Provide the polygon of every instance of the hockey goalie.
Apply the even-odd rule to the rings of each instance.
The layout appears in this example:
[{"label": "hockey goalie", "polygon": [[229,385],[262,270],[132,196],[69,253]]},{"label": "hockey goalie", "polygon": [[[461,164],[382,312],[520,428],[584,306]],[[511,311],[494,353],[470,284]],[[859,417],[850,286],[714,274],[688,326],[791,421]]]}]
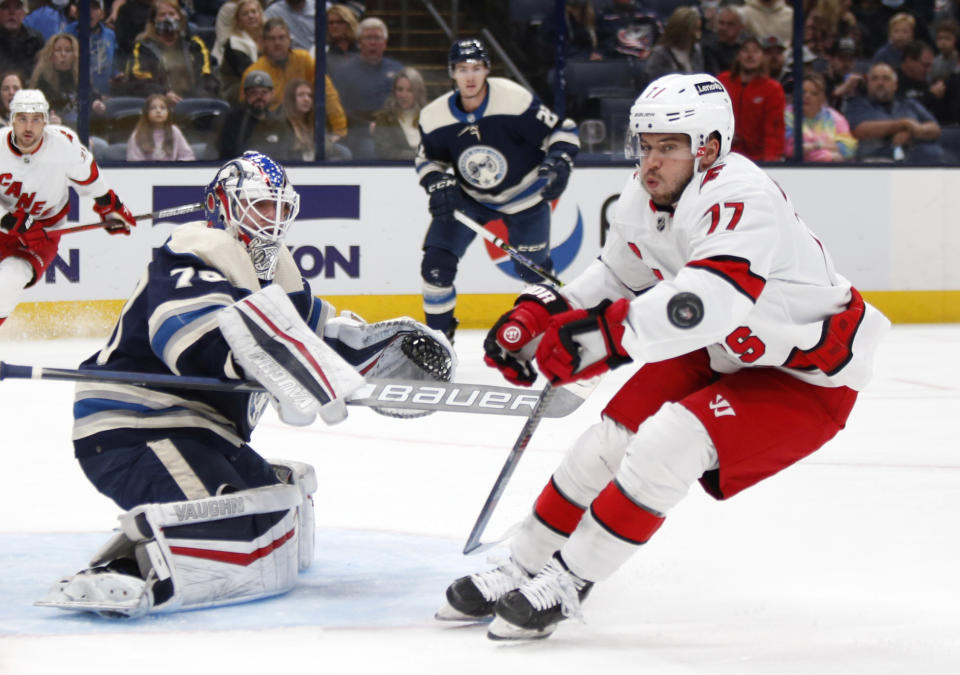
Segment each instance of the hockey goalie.
[{"label": "hockey goalie", "polygon": [[[272,402],[284,423],[306,426],[319,417],[329,425],[346,418],[345,399],[364,383],[364,376],[449,381],[456,363],[447,338],[408,317],[368,324],[354,316],[336,317],[332,305],[313,296],[283,241],[299,210],[299,198],[281,166],[265,155],[249,152],[223,165],[204,192],[206,220],[180,225],[153,257],[104,347],[80,368],[257,380],[267,392],[253,393],[134,386],[129,384],[80,383],[75,391],[73,443],[81,468],[97,489],[124,509],[118,530],[95,554],[88,568],[58,581],[37,605],[122,618],[247,601],[287,592],[313,559],[314,523],[312,494],[318,485],[313,467],[303,462],[264,459],[247,444],[266,405]],[[380,409],[386,415],[410,415],[412,411]]]}]

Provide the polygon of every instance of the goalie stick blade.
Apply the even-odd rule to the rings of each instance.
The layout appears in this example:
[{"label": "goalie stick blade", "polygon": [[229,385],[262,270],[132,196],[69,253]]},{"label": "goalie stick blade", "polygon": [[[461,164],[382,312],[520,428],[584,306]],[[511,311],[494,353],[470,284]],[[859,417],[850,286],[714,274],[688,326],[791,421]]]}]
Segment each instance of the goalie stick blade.
[{"label": "goalie stick blade", "polygon": [[[426,382],[368,378],[365,385],[355,392],[348,400],[347,404],[408,409],[505,415],[529,417],[535,409],[542,391],[489,385],[480,385],[451,382]],[[563,390],[558,390],[559,397],[552,397],[550,403],[543,408],[541,416],[548,418],[566,417],[582,404],[584,399]]]}]

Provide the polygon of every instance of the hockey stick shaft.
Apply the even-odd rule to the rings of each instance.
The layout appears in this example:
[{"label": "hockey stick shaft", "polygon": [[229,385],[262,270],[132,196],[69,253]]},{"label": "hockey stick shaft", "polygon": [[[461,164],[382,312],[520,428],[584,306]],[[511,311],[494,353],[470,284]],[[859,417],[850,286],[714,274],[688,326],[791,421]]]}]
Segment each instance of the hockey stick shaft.
[{"label": "hockey stick shaft", "polygon": [[[134,216],[135,221],[146,220],[150,219],[153,220],[178,216],[202,210],[204,207],[203,203],[194,203],[176,207],[172,207]],[[64,234],[101,228],[109,223],[102,222],[51,229],[47,231]]]},{"label": "hockey stick shaft", "polygon": [[514,260],[543,278],[558,286],[564,285],[557,277],[519,252],[501,239],[461,211],[454,211],[455,219],[478,234],[486,240],[504,251]]},{"label": "hockey stick shaft", "polygon": [[487,498],[464,546],[463,554],[466,555],[484,550],[488,547],[480,543],[481,537],[524,451],[528,445],[532,436],[557,390],[547,383],[541,393],[536,406],[524,425]]},{"label": "hockey stick shaft", "polygon": [[[449,382],[401,380],[368,378],[365,385],[347,400],[348,404],[372,407],[521,416],[532,416],[541,410],[540,417],[562,417],[568,415],[582,403],[582,399],[572,395],[555,398],[554,403],[545,410],[538,392],[517,388]],[[53,368],[10,364],[0,361],[0,379],[31,379],[109,383],[158,388],[189,389],[243,393],[266,391],[256,382],[237,380],[226,380],[209,377],[191,377],[166,374]]]}]

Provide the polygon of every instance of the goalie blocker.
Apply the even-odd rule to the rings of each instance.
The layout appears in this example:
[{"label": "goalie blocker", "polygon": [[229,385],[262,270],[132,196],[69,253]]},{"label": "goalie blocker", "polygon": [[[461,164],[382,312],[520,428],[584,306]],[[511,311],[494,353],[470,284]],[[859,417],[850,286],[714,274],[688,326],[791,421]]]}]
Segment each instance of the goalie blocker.
[{"label": "goalie blocker", "polygon": [[281,484],[221,494],[202,499],[139,506],[119,516],[120,529],[95,555],[87,569],[57,582],[37,606],[96,613],[110,617],[130,617],[238,603],[285,593],[294,586],[298,572],[307,569],[313,560],[315,527],[312,494],[317,488],[316,474],[309,464],[283,460],[270,460]]}]

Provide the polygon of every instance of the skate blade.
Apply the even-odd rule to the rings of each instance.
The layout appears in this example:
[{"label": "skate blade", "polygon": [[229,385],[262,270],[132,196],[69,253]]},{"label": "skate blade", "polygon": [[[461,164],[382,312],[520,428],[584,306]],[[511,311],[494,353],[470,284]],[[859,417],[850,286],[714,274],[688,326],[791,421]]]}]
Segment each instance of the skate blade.
[{"label": "skate blade", "polygon": [[435,614],[434,618],[439,621],[460,622],[485,623],[489,622],[492,618],[492,614],[481,616],[466,614],[456,609],[447,601]]},{"label": "skate blade", "polygon": [[508,622],[500,617],[495,617],[489,627],[487,637],[492,640],[497,641],[535,640],[547,638],[553,633],[556,628],[556,623],[541,629],[529,629],[520,627]]}]

